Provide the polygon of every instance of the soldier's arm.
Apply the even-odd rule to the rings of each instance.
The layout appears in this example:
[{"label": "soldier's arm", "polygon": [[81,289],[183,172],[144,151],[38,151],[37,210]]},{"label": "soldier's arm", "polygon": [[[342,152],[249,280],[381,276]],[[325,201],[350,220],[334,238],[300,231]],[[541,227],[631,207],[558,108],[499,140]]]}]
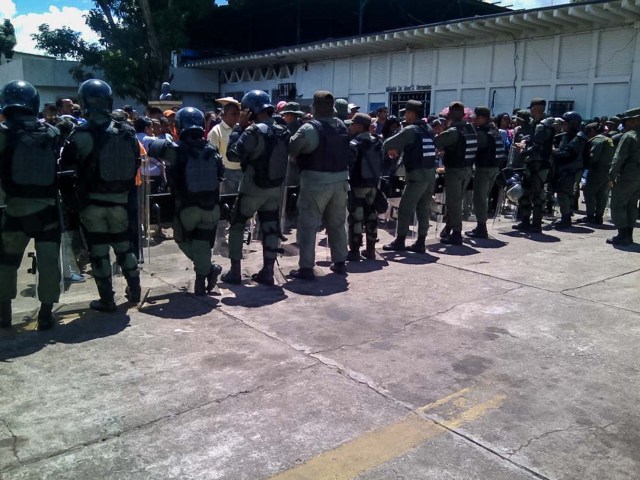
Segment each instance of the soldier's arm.
[{"label": "soldier's arm", "polygon": [[589,149],[589,163],[588,167],[590,168],[597,164],[603,152],[605,142],[599,141],[597,140],[593,142],[590,142]]},{"label": "soldier's arm", "polygon": [[459,133],[455,126],[444,131],[435,137],[435,141],[436,147],[441,148],[445,148],[450,146],[455,145],[458,140]]},{"label": "soldier's arm", "polygon": [[619,142],[614,155],[612,164],[609,173],[609,180],[614,181],[616,180],[624,164],[630,155],[632,146],[633,140],[629,135],[623,135]]},{"label": "soldier's arm", "polygon": [[93,148],[93,140],[90,133],[75,131],[70,134],[62,149],[59,163],[61,170],[76,170],[81,164],[87,160],[90,155]]},{"label": "soldier's arm", "polygon": [[288,149],[290,157],[295,157],[302,153],[309,153],[316,149],[319,145],[319,136],[317,130],[312,125],[307,123],[302,125],[295,134],[291,137]]},{"label": "soldier's arm", "polygon": [[413,143],[414,137],[414,132],[410,129],[406,128],[384,141],[383,147],[385,152],[396,151],[399,155],[403,152],[406,146]]},{"label": "soldier's arm", "polygon": [[477,134],[477,143],[478,149],[482,149],[487,148],[487,147],[489,143],[488,136],[487,132],[478,129]]},{"label": "soldier's arm", "polygon": [[260,134],[257,127],[252,126],[243,131],[240,127],[236,127],[231,135],[227,149],[227,158],[230,162],[234,162],[243,164],[256,158],[259,145],[259,136]]}]

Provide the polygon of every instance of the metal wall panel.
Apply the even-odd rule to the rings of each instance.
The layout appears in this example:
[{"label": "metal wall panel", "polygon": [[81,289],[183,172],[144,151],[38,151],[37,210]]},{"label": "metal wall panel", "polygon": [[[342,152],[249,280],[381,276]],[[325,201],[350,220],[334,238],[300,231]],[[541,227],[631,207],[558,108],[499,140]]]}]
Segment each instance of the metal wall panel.
[{"label": "metal wall panel", "polygon": [[539,85],[537,86],[523,86],[521,90],[521,97],[520,105],[516,108],[528,108],[529,105],[532,98],[543,98],[547,100],[547,101],[551,100],[550,95],[550,85]]},{"label": "metal wall panel", "polygon": [[488,68],[490,68],[491,60],[491,46],[482,46],[480,47],[470,47],[466,48],[464,53],[463,76],[463,83],[476,83],[485,82]]},{"label": "metal wall panel", "polygon": [[554,48],[554,39],[548,37],[547,39],[533,40],[527,41],[525,47],[523,75],[523,80],[544,80],[551,79],[552,73],[555,69]]},{"label": "metal wall panel", "polygon": [[613,83],[611,84],[596,84],[594,87],[591,116],[612,116],[616,114],[622,113],[630,107],[629,102],[629,83]]},{"label": "metal wall panel", "polygon": [[412,84],[417,85],[427,85],[431,84],[433,76],[433,69],[435,68],[434,61],[434,52],[432,51],[419,50],[414,52],[413,57],[413,73]]},{"label": "metal wall panel", "polygon": [[473,109],[478,106],[486,106],[487,103],[486,98],[486,90],[483,88],[476,88],[474,89],[462,89],[460,99],[465,106]]},{"label": "metal wall panel", "polygon": [[433,99],[431,108],[432,112],[436,113],[440,112],[443,108],[448,106],[451,102],[458,99],[456,90],[437,90],[432,96]]},{"label": "metal wall panel", "polygon": [[591,69],[592,47],[593,33],[564,36],[560,38],[560,48],[557,77],[559,79],[584,79],[589,77],[589,73]]},{"label": "metal wall panel", "polygon": [[409,84],[409,70],[408,56],[406,52],[396,53],[392,54],[391,69],[391,85],[405,85]]},{"label": "metal wall panel", "polygon": [[515,77],[515,72],[514,57],[516,56],[515,43],[511,43],[507,44],[496,44],[493,48],[493,60],[491,76],[491,81],[513,81]]},{"label": "metal wall panel", "polygon": [[348,60],[337,60],[334,62],[333,81],[332,93],[338,97],[344,97],[348,95],[349,89],[350,79],[351,61],[347,59]]},{"label": "metal wall panel", "polygon": [[596,66],[596,77],[602,77],[614,75],[630,75],[635,51],[635,43],[636,31],[632,29],[616,29],[601,32],[598,47]]},{"label": "metal wall panel", "polygon": [[437,66],[437,85],[457,84],[460,83],[461,78],[461,65],[462,49],[453,48],[455,49],[448,48],[439,50]]},{"label": "metal wall panel", "polygon": [[389,85],[388,59],[388,55],[377,56],[371,57],[371,62],[370,66],[371,72],[369,79],[369,88],[383,90]]},{"label": "metal wall panel", "polygon": [[369,75],[369,56],[365,57],[357,57],[352,59],[351,64],[351,86],[350,91],[355,92],[363,92],[367,90],[368,84],[367,80]]},{"label": "metal wall panel", "polygon": [[489,106],[492,110],[493,114],[497,115],[504,112],[511,114],[515,106],[515,88],[511,87],[498,87],[500,88],[491,89],[489,93]]},{"label": "metal wall panel", "polygon": [[574,110],[581,114],[584,117],[586,117],[587,107],[587,103],[588,85],[584,84],[585,85],[561,85],[556,88],[556,93],[555,98],[549,100],[556,100],[561,101],[566,100],[570,100],[574,101]]}]

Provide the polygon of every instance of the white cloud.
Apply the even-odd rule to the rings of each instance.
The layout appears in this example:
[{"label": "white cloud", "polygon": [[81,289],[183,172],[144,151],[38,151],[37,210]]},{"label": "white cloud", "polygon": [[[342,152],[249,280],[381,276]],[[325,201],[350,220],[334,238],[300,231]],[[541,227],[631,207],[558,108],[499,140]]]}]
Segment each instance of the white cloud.
[{"label": "white cloud", "polygon": [[0,18],[4,19],[5,18],[11,18],[15,15],[16,11],[16,7],[15,3],[11,0],[0,0]]},{"label": "white cloud", "polygon": [[[48,11],[43,13],[32,13],[13,16],[11,21],[15,28],[17,43],[15,51],[27,53],[36,53],[41,54],[46,53],[36,49],[35,42],[30,35],[38,32],[38,26],[42,24],[48,24],[51,30],[67,26],[76,31],[80,32],[83,39],[89,42],[96,42],[98,39],[97,35],[86,25],[84,16],[88,13],[88,10],[83,10],[73,7],[63,7],[60,9],[54,6],[50,6]],[[12,3],[11,0],[0,0],[0,13],[5,3]]]}]

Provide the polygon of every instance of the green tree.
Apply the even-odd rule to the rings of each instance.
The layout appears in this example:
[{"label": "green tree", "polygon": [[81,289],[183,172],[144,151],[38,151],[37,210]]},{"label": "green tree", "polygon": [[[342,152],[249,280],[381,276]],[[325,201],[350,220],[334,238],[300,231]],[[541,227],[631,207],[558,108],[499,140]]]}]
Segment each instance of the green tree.
[{"label": "green tree", "polygon": [[16,39],[14,26],[12,24],[9,19],[5,19],[3,23],[0,27],[0,54],[4,54],[6,59],[12,59],[14,52],[14,48],[17,42]]},{"label": "green tree", "polygon": [[157,97],[161,83],[169,79],[170,53],[187,45],[186,32],[191,22],[208,13],[215,5],[207,0],[103,0],[94,0],[94,6],[86,17],[86,24],[99,35],[99,43],[91,44],[82,39],[79,33],[68,27],[52,30],[45,24],[39,26],[39,33],[33,35],[38,48],[56,57],[76,60],[78,64],[71,72],[79,82],[92,76],[94,70],[101,70],[117,95],[133,97],[145,104],[151,99]]}]

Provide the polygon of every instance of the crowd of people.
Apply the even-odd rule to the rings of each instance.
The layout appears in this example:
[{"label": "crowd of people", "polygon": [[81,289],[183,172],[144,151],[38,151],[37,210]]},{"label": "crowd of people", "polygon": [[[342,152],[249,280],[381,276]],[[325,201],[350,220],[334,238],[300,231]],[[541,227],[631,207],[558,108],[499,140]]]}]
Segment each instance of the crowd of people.
[{"label": "crowd of people", "polygon": [[[463,233],[470,238],[488,238],[487,219],[498,207],[501,190],[516,204],[519,222],[512,227],[528,235],[542,234],[543,214],[557,202],[561,215],[551,226],[562,230],[571,226],[582,186],[587,214],[576,222],[602,225],[610,194],[611,215],[618,233],[606,242],[624,246],[632,243],[640,196],[640,108],[631,109],[618,117],[585,120],[576,112],[566,112],[560,119],[545,116],[546,100],[535,97],[527,109],[493,116],[487,106],[467,107],[455,101],[439,114],[425,117],[423,104],[410,99],[396,118],[383,106],[368,114],[359,112],[359,107],[322,90],[315,92],[310,112],[304,112],[296,102],[273,103],[266,91],[252,90],[239,101],[230,97],[220,99],[221,111],[205,113],[192,107],[164,111],[152,106],[140,117],[129,107],[114,110],[111,87],[102,80],[88,80],[79,86],[79,113],[70,100],[61,100],[55,112],[47,110],[41,115],[38,91],[26,81],[9,82],[1,91],[3,121],[0,125],[0,180],[5,197],[1,228],[0,259],[0,327],[10,328],[19,266],[29,241],[34,238],[40,276],[38,330],[53,327],[52,305],[59,301],[61,276],[71,275],[60,268],[60,236],[73,228],[69,219],[75,215],[90,261],[99,296],[89,307],[100,312],[116,312],[110,260],[110,247],[127,283],[125,295],[129,302],[140,302],[141,290],[136,244],[139,240],[136,193],[144,177],[151,183],[151,194],[169,191],[173,199],[173,236],[180,249],[193,263],[195,273],[194,294],[202,297],[213,290],[219,278],[229,284],[241,284],[244,234],[248,220],[257,217],[263,246],[263,267],[251,277],[254,282],[274,286],[274,265],[283,245],[282,228],[289,186],[297,187],[296,228],[300,267],[290,272],[290,278],[313,281],[318,231],[325,229],[331,256],[330,270],[339,275],[347,274],[347,263],[376,259],[379,216],[389,209],[385,186],[393,179],[402,178],[395,239],[382,250],[425,253],[436,183],[444,181],[445,223],[439,238],[443,244],[462,245],[464,220],[469,203],[475,215],[476,228]],[[222,267],[211,260],[222,212],[228,223],[230,269],[222,276]],[[405,244],[417,217],[417,239],[410,245]],[[228,216],[224,214],[222,198],[234,199]]]}]

